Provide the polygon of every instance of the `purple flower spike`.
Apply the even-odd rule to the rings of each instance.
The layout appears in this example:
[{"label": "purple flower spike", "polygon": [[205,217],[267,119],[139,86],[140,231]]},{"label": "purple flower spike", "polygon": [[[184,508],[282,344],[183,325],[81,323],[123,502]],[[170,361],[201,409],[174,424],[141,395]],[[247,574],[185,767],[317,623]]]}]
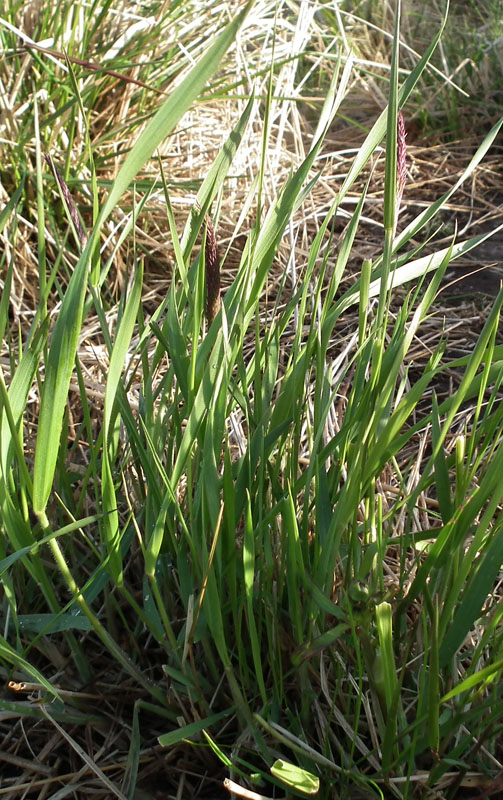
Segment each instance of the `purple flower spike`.
[{"label": "purple flower spike", "polygon": [[213,225],[211,218],[207,214],[206,219],[205,265],[206,287],[206,316],[209,327],[220,309],[221,305],[220,280],[220,260],[217,242]]},{"label": "purple flower spike", "polygon": [[78,237],[80,243],[83,249],[86,247],[87,241],[87,237],[82,227],[75,204],[71,196],[67,185],[58,169],[50,157],[43,155],[56,180],[57,180],[66,203]]}]

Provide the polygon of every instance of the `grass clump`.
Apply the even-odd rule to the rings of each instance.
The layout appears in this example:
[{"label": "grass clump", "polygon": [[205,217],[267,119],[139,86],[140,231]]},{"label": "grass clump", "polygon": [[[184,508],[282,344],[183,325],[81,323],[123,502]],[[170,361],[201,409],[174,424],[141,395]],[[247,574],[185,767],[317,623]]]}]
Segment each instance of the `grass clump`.
[{"label": "grass clump", "polygon": [[[416,214],[400,208],[410,192],[403,115],[441,37],[441,28],[414,67],[399,71],[400,5],[396,8],[386,104],[347,159],[335,193],[316,207],[332,129],[344,120],[357,69],[343,34],[319,56],[331,76],[314,127],[300,127],[301,92],[327,31],[321,7],[249,3],[231,18],[217,2],[203,12],[195,1],[160,11],[156,31],[178,33],[160,52],[172,56],[166,77],[141,24],[133,31],[123,8],[125,46],[108,55],[116,10],[106,5],[88,20],[86,45],[108,69],[99,74],[75,52],[79,21],[70,12],[63,30],[42,14],[36,39],[49,32],[72,52],[66,62],[20,51],[11,36],[20,23],[13,8],[3,34],[12,62],[32,71],[35,91],[17,85],[19,103],[44,85],[54,108],[52,130],[38,100],[31,100],[33,129],[24,121],[24,149],[12,138],[8,156],[16,166],[0,225],[6,246],[3,257],[0,477],[2,616],[0,655],[6,690],[0,701],[7,791],[43,791],[59,782],[79,796],[153,797],[160,784],[172,796],[321,797],[457,797],[467,786],[490,790],[499,780],[502,658],[499,586],[502,555],[502,353],[498,330],[503,293],[498,294],[469,353],[449,357],[449,331],[423,343],[448,266],[485,242],[498,229],[439,243],[425,239],[453,195],[474,173],[501,129],[496,121],[451,187]],[[176,173],[180,137],[197,162],[198,134],[182,121],[202,92],[209,106],[217,100],[237,110],[202,179],[190,174],[192,197]],[[117,83],[119,69],[141,60],[147,65],[138,80],[166,96],[145,108],[143,86]],[[369,222],[379,230],[378,248],[369,259],[356,254],[360,233]],[[45,782],[17,758],[23,725]],[[169,273],[155,236],[160,210],[170,245]],[[61,763],[45,765],[47,729],[61,752]],[[16,259],[21,251],[33,285],[24,296]],[[66,132],[67,167],[56,171],[55,152]],[[365,217],[377,182],[383,182],[377,215]],[[116,111],[103,123],[104,90]],[[242,67],[229,89],[232,59]]]}]

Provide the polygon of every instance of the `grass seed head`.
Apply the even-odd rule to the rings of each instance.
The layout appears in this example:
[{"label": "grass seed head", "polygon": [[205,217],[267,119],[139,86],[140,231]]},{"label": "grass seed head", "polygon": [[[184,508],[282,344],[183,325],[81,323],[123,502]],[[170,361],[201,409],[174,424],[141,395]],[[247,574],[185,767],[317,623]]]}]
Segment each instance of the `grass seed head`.
[{"label": "grass seed head", "polygon": [[396,204],[396,210],[395,219],[397,219],[401,202],[407,179],[407,162],[406,133],[405,125],[402,113],[399,111],[397,121],[397,181]]},{"label": "grass seed head", "polygon": [[206,290],[206,315],[209,327],[221,308],[220,279],[220,260],[218,246],[213,224],[211,218],[207,214],[206,221],[205,262]]},{"label": "grass seed head", "polygon": [[70,214],[72,220],[80,243],[83,249],[86,247],[87,241],[87,236],[83,229],[78,215],[76,206],[72,198],[66,183],[58,169],[50,157],[43,155],[50,169],[57,181],[59,185]]}]

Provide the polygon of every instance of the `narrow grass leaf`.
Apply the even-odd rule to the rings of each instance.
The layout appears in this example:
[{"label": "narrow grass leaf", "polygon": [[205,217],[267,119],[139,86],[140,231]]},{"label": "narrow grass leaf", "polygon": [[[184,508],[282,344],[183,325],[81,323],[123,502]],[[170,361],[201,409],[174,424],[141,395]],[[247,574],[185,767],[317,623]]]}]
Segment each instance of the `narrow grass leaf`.
[{"label": "narrow grass leaf", "polygon": [[267,698],[262,669],[262,652],[256,626],[254,611],[255,553],[254,531],[251,512],[249,492],[247,490],[247,505],[245,519],[245,527],[243,545],[243,569],[247,607],[247,615],[253,661],[259,690],[264,704],[266,703]]},{"label": "narrow grass leaf", "polygon": [[136,701],[134,705],[131,729],[131,737],[125,769],[122,787],[124,792],[127,793],[128,800],[134,800],[136,793],[136,787],[141,751],[141,736],[139,716],[140,710],[142,706],[142,701]]},{"label": "narrow grass leaf", "polygon": [[4,342],[4,337],[9,319],[9,310],[13,268],[13,262],[11,262],[5,274],[4,284],[0,301],[0,341]]},{"label": "narrow grass leaf", "polygon": [[295,509],[295,504],[290,486],[283,507],[283,517],[284,539],[283,546],[286,550],[286,578],[288,590],[288,597],[291,619],[292,633],[297,646],[301,646],[303,639],[303,631],[300,588],[302,584],[305,571]]},{"label": "narrow grass leaf", "polygon": [[171,747],[183,741],[191,739],[221,720],[235,713],[235,709],[232,707],[225,710],[188,724],[170,732],[162,735],[158,737],[159,744],[163,747]]},{"label": "narrow grass leaf", "polygon": [[[6,204],[2,208],[0,211],[0,234],[2,233],[13,212],[16,208],[22,196],[24,188],[25,176],[23,176],[19,184]],[[9,293],[7,293],[7,303],[9,299]],[[1,338],[3,341],[3,332]]]},{"label": "narrow grass leaf", "polygon": [[52,335],[41,402],[34,468],[34,487],[33,506],[36,513],[41,514],[45,509],[51,489],[58,453],[64,410],[80,332],[90,257],[98,238],[100,229],[131,182],[156,148],[175,126],[203,88],[211,75],[215,72],[222,57],[234,39],[239,28],[252,5],[250,1],[219,36],[181,84],[175,89],[156,114],[131,150],[116,178],[99,216],[91,236],[70,280]]},{"label": "narrow grass leaf", "polygon": [[238,30],[254,2],[247,2],[243,8],[216,39],[182,82],[170,95],[160,108],[131,150],[114,182],[112,189],[100,214],[100,223],[103,224],[115,207],[118,201],[138,172],[159,145],[176,125],[203,89],[216,70],[223,56],[234,40]]},{"label": "narrow grass leaf", "polygon": [[65,406],[76,352],[81,323],[87,276],[88,260],[88,248],[87,247],[78,263],[68,287],[52,335],[49,353],[45,366],[46,373],[41,400],[35,456],[33,483],[33,507],[36,514],[44,511],[51,489],[57,460]]},{"label": "narrow grass leaf", "polygon": [[19,653],[13,649],[9,643],[0,634],[0,658],[13,665],[16,670],[21,670],[33,680],[45,688],[49,695],[61,701],[61,698],[56,688],[34,667]]},{"label": "narrow grass leaf", "polygon": [[429,635],[430,647],[428,669],[428,740],[430,748],[434,753],[438,753],[440,740],[439,729],[439,713],[440,701],[439,678],[439,620],[438,597],[437,595],[429,604],[430,618],[430,626]]},{"label": "narrow grass leaf", "polygon": [[[375,123],[360,149],[345,179],[340,191],[340,199],[344,197],[373,154],[377,146],[381,143],[386,131],[388,110],[386,108]],[[448,2],[440,28],[431,43],[409,75],[400,90],[398,96],[398,107],[402,108],[428,64],[435,49],[441,37],[447,18],[449,2]]]},{"label": "narrow grass leaf", "polygon": [[140,300],[143,280],[143,270],[141,262],[136,271],[133,287],[127,300],[123,315],[119,325],[110,358],[105,393],[103,420],[103,463],[102,486],[103,508],[105,515],[103,522],[106,543],[110,559],[109,568],[114,582],[120,583],[122,579],[122,562],[119,544],[119,525],[113,475],[111,466],[114,455],[111,451],[111,435],[114,424],[113,419],[114,408],[117,409],[116,398],[125,357],[128,352],[133,332]]},{"label": "narrow grass leaf", "polygon": [[493,682],[503,671],[503,658],[492,663],[468,677],[458,684],[439,700],[443,704],[462,693],[469,691],[482,683],[488,682]]},{"label": "narrow grass leaf", "polygon": [[393,651],[392,628],[392,612],[391,605],[387,602],[382,602],[376,608],[376,619],[380,648],[380,656],[382,661],[383,681],[383,686],[386,702],[386,708],[390,710],[397,687],[397,674]]},{"label": "narrow grass leaf", "polygon": [[[69,706],[65,705],[61,702],[51,702],[51,713],[54,719],[58,719],[66,725],[101,726],[104,724],[104,718],[96,714],[79,712]],[[11,701],[0,698],[0,714],[5,711],[5,715],[14,718],[26,718],[34,720],[46,720],[40,704],[35,704],[31,701]]]},{"label": "narrow grass leaf", "polygon": [[[2,376],[0,372],[1,399],[3,406],[0,415],[0,475],[7,476],[13,446],[17,449],[19,467],[25,471],[25,464],[21,433],[19,429],[22,417],[25,411],[27,398],[40,360],[40,353],[46,341],[48,329],[48,319],[38,330],[23,354],[7,391]],[[32,484],[29,480],[27,485]]]},{"label": "narrow grass leaf", "polygon": [[442,667],[448,664],[453,655],[461,646],[471,627],[482,614],[482,610],[487,598],[492,592],[503,562],[503,527],[501,523],[490,532],[490,540],[480,557],[474,569],[465,590],[460,604],[441,644],[439,662]]},{"label": "narrow grass leaf", "polygon": [[235,768],[231,761],[212,739],[203,727],[203,732],[206,739],[208,743],[212,750],[219,759],[226,767],[231,768],[235,771]]},{"label": "narrow grass leaf", "polygon": [[[384,196],[383,220],[385,231],[391,231],[395,229],[397,181],[397,125],[398,103],[398,68],[400,33],[401,0],[397,0],[395,11],[395,26],[392,46],[389,84],[387,118],[386,141],[385,179]],[[385,251],[383,259],[387,258]]]},{"label": "narrow grass leaf", "polygon": [[435,480],[437,496],[443,521],[445,525],[452,516],[452,507],[449,472],[443,447],[443,442],[441,434],[440,420],[436,395],[434,392],[432,400],[432,439],[434,450],[437,454],[434,460]]},{"label": "narrow grass leaf", "polygon": [[187,259],[195,243],[200,228],[213,200],[228,174],[230,167],[239,147],[248,124],[255,100],[252,94],[242,114],[206,175],[197,195],[197,205],[189,216],[181,239],[180,248],[183,254],[183,258]]},{"label": "narrow grass leaf", "polygon": [[300,648],[291,656],[292,664],[296,666],[309,659],[315,654],[327,648],[332,646],[348,631],[349,625],[345,623],[340,623],[313,640]]}]

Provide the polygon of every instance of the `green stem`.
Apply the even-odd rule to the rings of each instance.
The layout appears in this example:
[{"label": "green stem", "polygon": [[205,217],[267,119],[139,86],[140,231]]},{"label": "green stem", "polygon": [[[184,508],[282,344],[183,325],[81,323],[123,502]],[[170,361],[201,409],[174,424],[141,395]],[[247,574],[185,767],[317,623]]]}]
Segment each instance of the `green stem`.
[{"label": "green stem", "polygon": [[[162,705],[166,705],[166,699],[162,691],[156,688],[134,665],[101,624],[87,604],[85,599],[73,577],[56,538],[51,538],[49,542],[56,564],[68,587],[82,612],[86,616],[95,632],[114,657],[128,673]],[[36,513],[45,536],[52,533],[45,511]]]}]

